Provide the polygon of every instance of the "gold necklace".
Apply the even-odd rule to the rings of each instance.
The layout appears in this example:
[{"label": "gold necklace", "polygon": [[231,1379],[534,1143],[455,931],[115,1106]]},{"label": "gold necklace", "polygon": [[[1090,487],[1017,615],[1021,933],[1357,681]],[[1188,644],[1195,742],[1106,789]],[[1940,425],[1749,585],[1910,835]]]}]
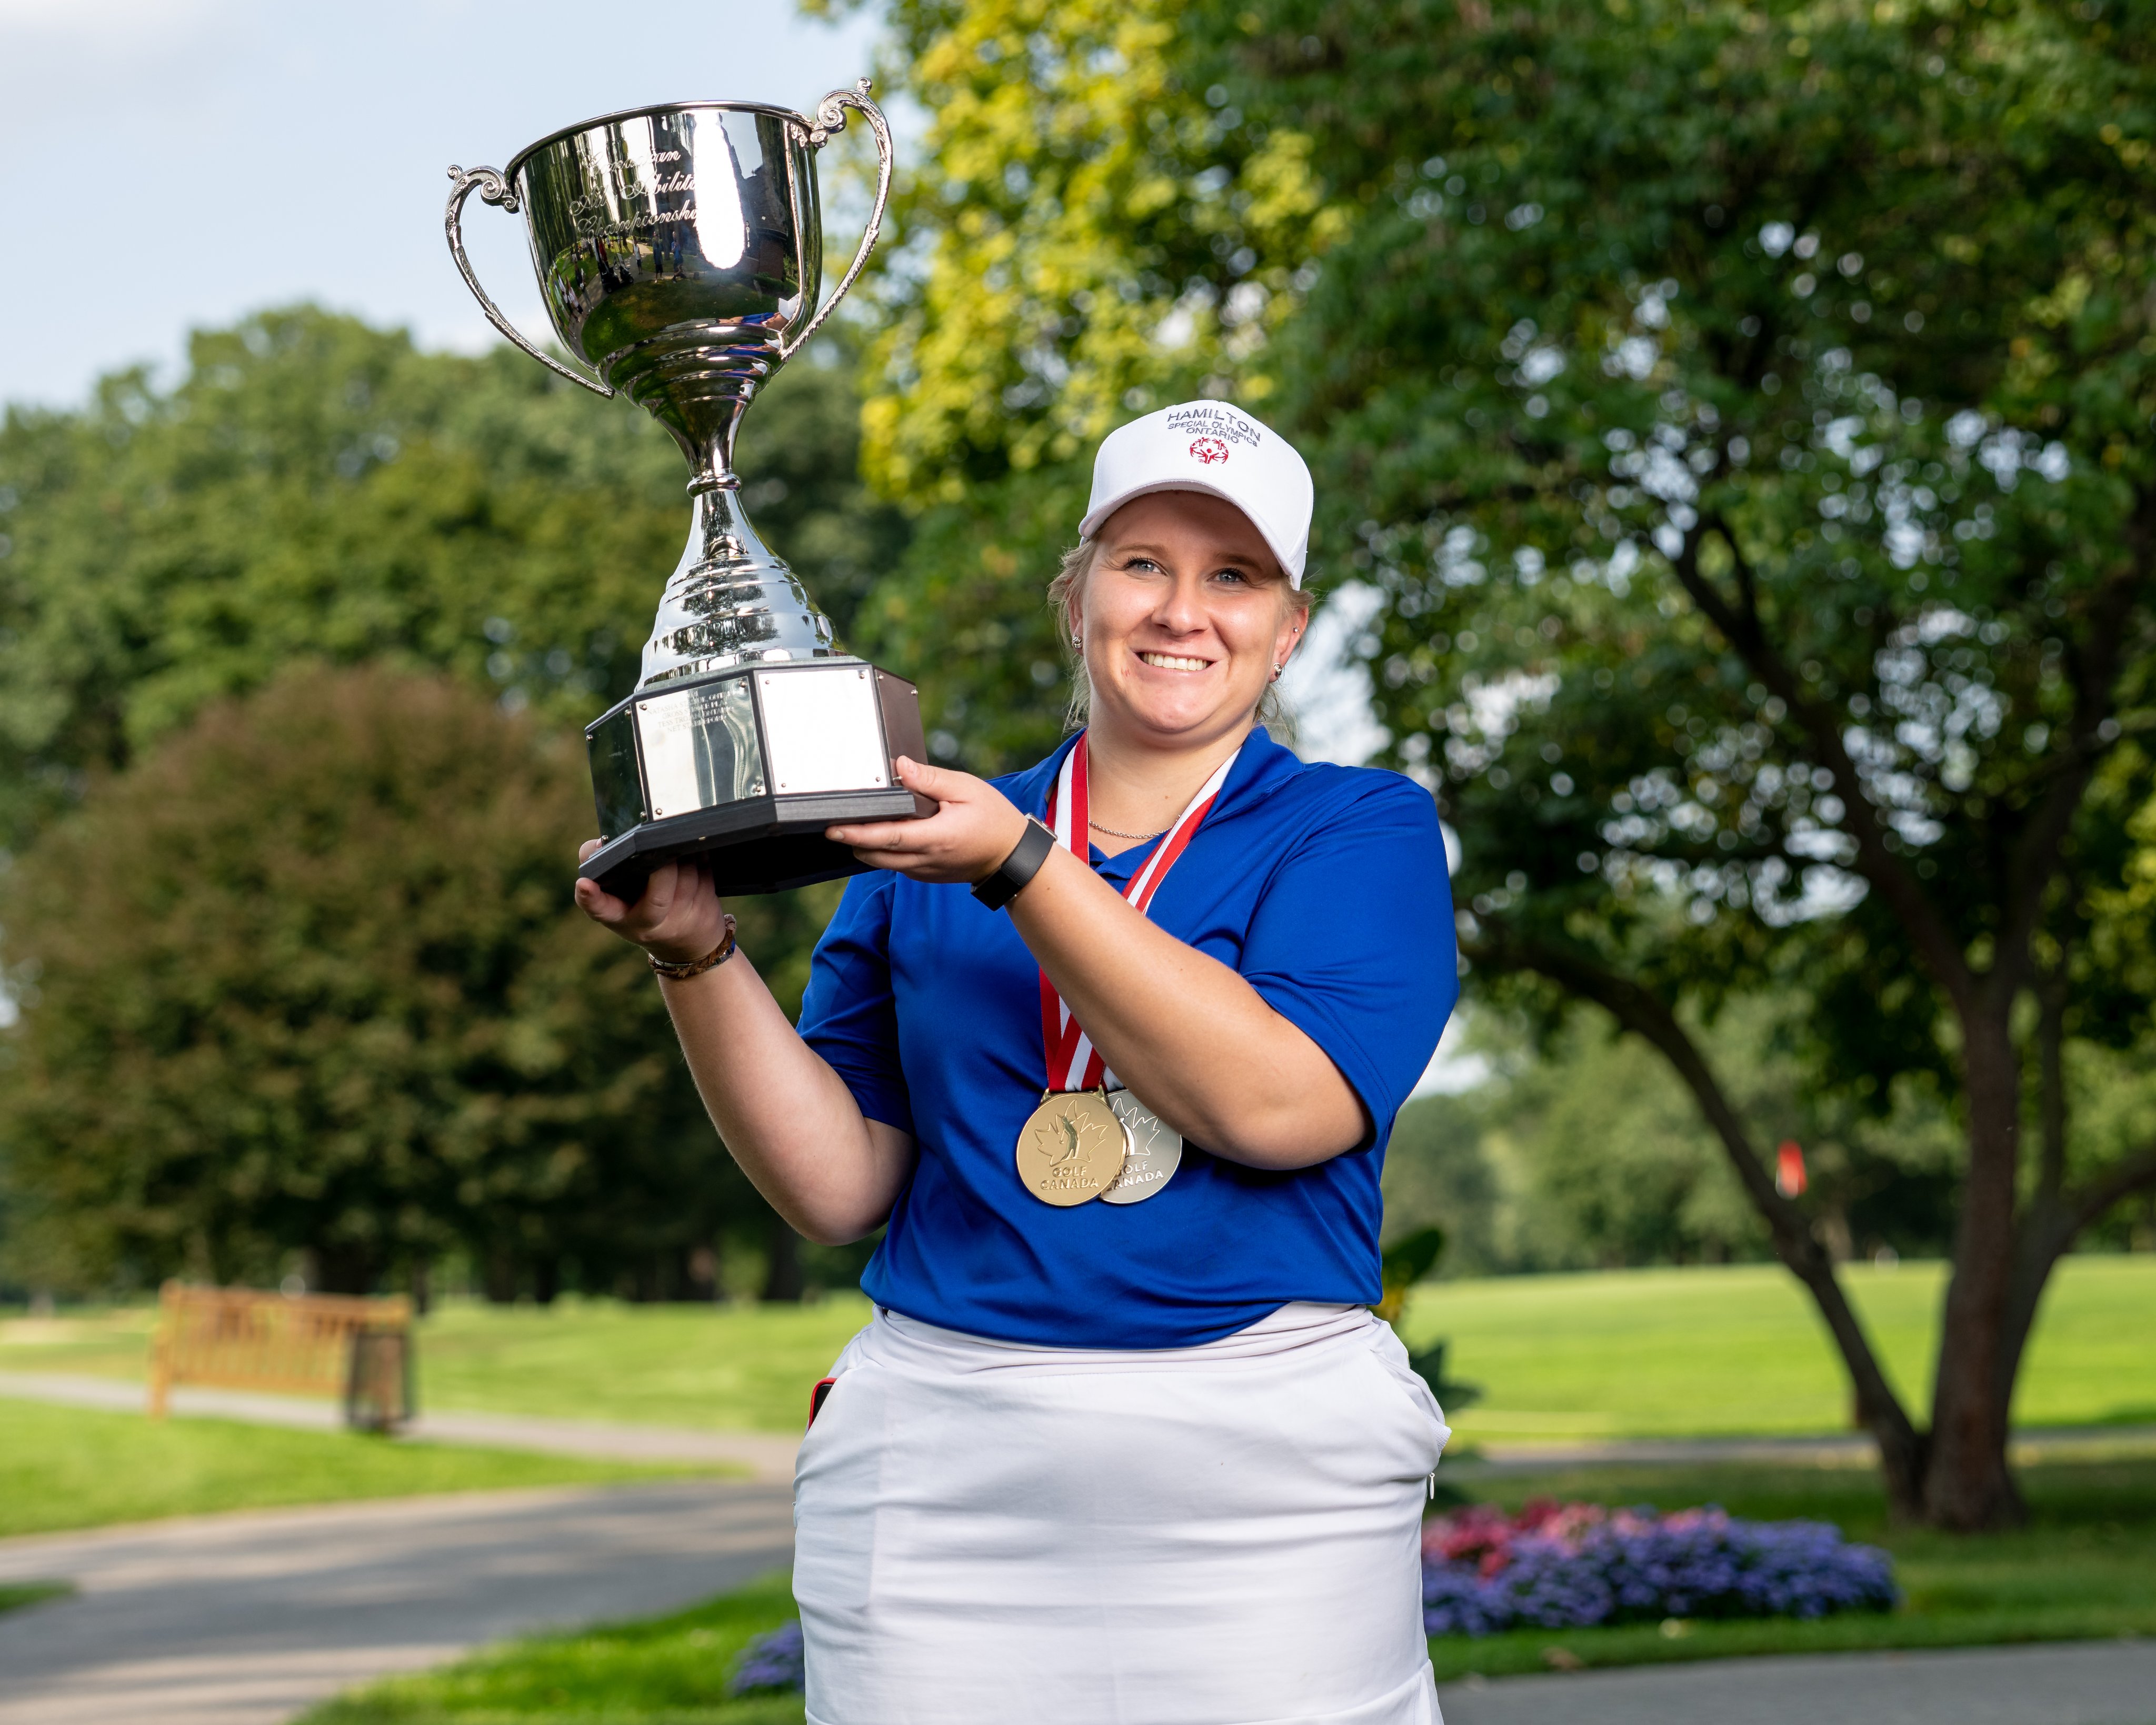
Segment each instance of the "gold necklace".
[{"label": "gold necklace", "polygon": [[1143,834],[1126,832],[1089,819],[1089,826],[1093,829],[1130,840],[1142,842],[1160,837],[1167,829],[1163,829],[1154,832]]}]

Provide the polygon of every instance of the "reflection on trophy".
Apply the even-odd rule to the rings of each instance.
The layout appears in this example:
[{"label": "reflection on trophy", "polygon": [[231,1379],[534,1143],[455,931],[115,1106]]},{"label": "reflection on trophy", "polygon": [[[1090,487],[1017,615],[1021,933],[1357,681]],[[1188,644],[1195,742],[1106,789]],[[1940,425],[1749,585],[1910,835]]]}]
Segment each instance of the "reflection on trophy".
[{"label": "reflection on trophy", "polygon": [[[732,454],[739,423],[761,384],[807,341],[856,279],[877,237],[893,166],[890,130],[865,80],[824,99],[814,121],[784,108],[739,101],[687,103],[604,116],[550,136],[517,154],[505,171],[454,168],[444,225],[456,264],[495,327],[545,365],[603,396],[624,392],[664,424],[690,459],[694,516],[685,550],[663,594],[635,691],[586,729],[603,846],[581,872],[632,900],[658,862],[706,852],[721,892],[767,892],[860,870],[850,853],[821,836],[827,824],[933,812],[896,783],[894,757],[926,758],[914,685],[834,649],[831,625],[789,567],[762,544],[742,511]],[[461,209],[471,192],[526,218],[535,269],[556,334],[582,367],[549,357],[513,327],[475,279],[461,238]],[[850,107],[872,128],[880,162],[875,202],[857,254],[829,300],[820,306],[821,231],[814,152],[844,126]]]}]

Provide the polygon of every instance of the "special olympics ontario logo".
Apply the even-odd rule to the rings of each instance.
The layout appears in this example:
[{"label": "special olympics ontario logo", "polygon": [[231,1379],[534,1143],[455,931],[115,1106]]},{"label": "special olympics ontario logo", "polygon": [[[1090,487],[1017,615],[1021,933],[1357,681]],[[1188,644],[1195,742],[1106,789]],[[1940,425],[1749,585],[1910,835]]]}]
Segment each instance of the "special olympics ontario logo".
[{"label": "special olympics ontario logo", "polygon": [[1189,454],[1208,466],[1227,461],[1230,452],[1226,444],[1217,438],[1200,437],[1189,444]]}]

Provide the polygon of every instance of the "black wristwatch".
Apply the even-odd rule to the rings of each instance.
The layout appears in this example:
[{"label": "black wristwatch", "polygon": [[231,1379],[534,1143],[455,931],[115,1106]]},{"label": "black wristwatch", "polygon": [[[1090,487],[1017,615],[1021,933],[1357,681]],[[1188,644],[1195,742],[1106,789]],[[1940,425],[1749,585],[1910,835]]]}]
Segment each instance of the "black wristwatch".
[{"label": "black wristwatch", "polygon": [[1026,832],[999,867],[972,886],[973,896],[992,911],[1004,909],[1038,872],[1057,845],[1053,833],[1038,819],[1029,816]]}]

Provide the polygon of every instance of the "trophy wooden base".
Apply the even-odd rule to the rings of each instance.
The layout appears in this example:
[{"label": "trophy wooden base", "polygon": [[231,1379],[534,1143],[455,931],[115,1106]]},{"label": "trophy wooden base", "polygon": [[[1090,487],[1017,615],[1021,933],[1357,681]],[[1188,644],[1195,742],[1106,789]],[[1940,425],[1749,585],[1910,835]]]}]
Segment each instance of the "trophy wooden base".
[{"label": "trophy wooden base", "polygon": [[603,845],[578,870],[613,895],[634,901],[655,866],[687,856],[706,860],[721,895],[768,893],[864,871],[866,866],[822,834],[834,823],[916,818],[934,813],[937,804],[897,783],[896,757],[927,758],[915,685],[857,660],[837,657],[747,665],[638,691],[586,728]]}]

